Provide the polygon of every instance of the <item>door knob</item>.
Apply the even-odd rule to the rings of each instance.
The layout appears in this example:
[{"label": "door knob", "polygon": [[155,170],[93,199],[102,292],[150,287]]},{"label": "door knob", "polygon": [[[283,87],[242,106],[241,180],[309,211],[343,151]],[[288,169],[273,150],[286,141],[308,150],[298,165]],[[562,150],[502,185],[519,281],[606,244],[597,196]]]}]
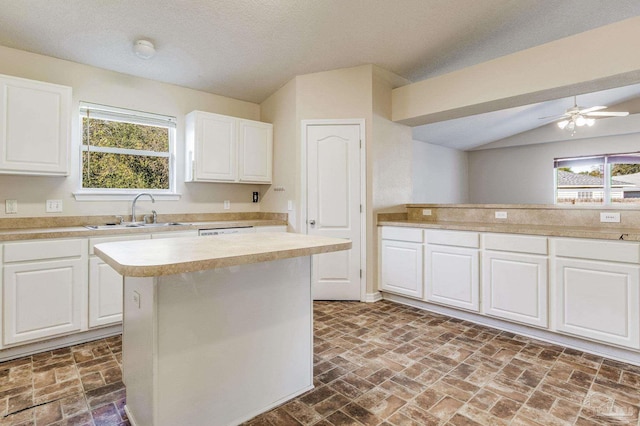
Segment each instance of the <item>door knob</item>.
[{"label": "door knob", "polygon": [[315,220],[309,220],[308,223],[309,225],[314,226],[315,226],[316,222]]}]

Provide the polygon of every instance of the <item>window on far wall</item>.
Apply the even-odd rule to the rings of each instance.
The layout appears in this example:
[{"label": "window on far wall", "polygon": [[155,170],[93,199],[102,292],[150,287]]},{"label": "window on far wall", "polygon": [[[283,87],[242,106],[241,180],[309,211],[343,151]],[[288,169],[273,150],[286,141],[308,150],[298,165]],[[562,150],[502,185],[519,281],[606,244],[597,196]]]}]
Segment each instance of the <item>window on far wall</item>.
[{"label": "window on far wall", "polygon": [[603,204],[607,205],[616,204],[640,204],[640,153],[626,153],[622,154],[611,154],[595,156],[567,158],[559,158],[554,160],[554,168],[556,180],[556,204]]},{"label": "window on far wall", "polygon": [[81,160],[82,164],[82,190],[116,194],[136,192],[143,190],[155,193],[170,193],[174,191],[175,174],[173,158],[175,142],[175,118],[167,116],[81,102],[80,107],[82,130]]}]

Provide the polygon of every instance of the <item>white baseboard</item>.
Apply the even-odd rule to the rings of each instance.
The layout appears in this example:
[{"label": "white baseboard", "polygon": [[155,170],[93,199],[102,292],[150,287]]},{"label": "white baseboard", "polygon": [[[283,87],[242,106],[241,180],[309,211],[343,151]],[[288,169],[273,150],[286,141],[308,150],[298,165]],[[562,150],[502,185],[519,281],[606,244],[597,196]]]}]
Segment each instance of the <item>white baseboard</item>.
[{"label": "white baseboard", "polygon": [[379,292],[376,292],[372,293],[366,293],[365,298],[362,302],[368,303],[372,303],[380,301],[383,299],[382,294]]},{"label": "white baseboard", "polygon": [[424,310],[472,322],[478,324],[536,339],[611,359],[640,366],[640,352],[599,343],[590,341],[575,337],[561,334],[552,331],[540,329],[510,322],[474,313],[409,298],[399,295],[383,292],[383,299],[392,301]]},{"label": "white baseboard", "polygon": [[40,342],[25,344],[0,350],[0,362],[18,358],[46,351],[49,351],[90,341],[112,336],[117,335],[122,333],[122,325],[120,324],[69,335]]}]

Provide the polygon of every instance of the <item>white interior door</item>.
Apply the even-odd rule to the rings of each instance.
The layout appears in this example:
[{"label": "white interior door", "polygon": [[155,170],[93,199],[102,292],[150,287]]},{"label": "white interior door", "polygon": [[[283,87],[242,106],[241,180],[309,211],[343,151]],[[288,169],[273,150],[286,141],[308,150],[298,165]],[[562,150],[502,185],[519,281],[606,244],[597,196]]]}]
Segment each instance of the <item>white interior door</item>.
[{"label": "white interior door", "polygon": [[312,282],[313,296],[315,300],[361,300],[361,163],[360,148],[361,134],[364,130],[360,124],[307,124],[306,129],[307,169],[307,234],[350,239],[352,243],[352,250],[312,256]]}]

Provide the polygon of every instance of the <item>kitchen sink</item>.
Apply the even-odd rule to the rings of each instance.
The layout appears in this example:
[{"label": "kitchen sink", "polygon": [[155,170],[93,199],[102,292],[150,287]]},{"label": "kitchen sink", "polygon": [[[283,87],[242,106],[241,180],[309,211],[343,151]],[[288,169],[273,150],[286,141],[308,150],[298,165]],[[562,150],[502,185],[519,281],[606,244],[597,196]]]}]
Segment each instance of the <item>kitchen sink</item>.
[{"label": "kitchen sink", "polygon": [[168,222],[152,223],[148,223],[136,222],[134,223],[113,224],[97,225],[85,225],[85,228],[93,230],[115,229],[138,228],[153,228],[157,227],[178,226],[184,226],[189,225],[188,223]]}]

